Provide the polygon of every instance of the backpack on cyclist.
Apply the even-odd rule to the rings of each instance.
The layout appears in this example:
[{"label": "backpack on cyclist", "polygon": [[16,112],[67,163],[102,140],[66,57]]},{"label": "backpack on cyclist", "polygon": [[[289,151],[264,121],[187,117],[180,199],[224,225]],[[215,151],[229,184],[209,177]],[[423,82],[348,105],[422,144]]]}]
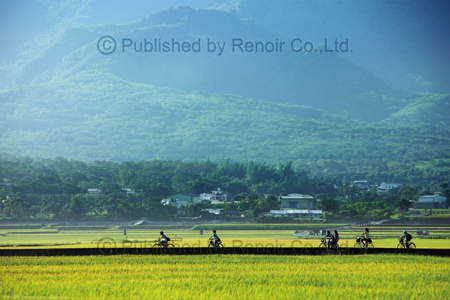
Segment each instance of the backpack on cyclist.
[{"label": "backpack on cyclist", "polygon": [[407,233],[407,240],[410,241],[412,240],[412,238],[411,234]]},{"label": "backpack on cyclist", "polygon": [[166,237],[167,242],[170,241],[170,238],[168,237]]}]

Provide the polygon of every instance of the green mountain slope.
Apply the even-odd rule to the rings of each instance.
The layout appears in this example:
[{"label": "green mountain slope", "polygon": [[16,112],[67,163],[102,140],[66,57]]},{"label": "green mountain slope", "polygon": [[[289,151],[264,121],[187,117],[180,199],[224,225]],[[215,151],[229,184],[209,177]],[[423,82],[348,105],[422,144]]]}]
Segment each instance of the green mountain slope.
[{"label": "green mountain slope", "polygon": [[[290,45],[293,38],[285,39],[263,26],[237,17],[230,13],[212,10],[195,10],[188,7],[180,7],[158,13],[128,24],[77,27],[67,31],[58,42],[44,51],[27,66],[17,82],[19,86],[34,83],[41,83],[69,78],[80,72],[89,71],[111,73],[127,81],[181,89],[189,91],[204,90],[239,95],[249,98],[256,98],[273,102],[310,106],[353,119],[368,121],[380,121],[402,107],[397,101],[401,92],[395,90],[367,70],[352,63],[333,51],[325,53],[324,36],[310,42],[315,46],[310,52],[294,52]],[[117,43],[117,50],[108,56],[100,53],[97,44],[100,38],[106,35],[113,36]],[[254,45],[259,42],[276,44],[285,43],[283,51],[251,50],[242,51],[246,42]],[[172,50],[168,52],[161,51],[145,52],[148,43],[154,46],[156,38],[158,46],[165,42],[169,43]],[[200,43],[199,51],[181,51],[171,43]],[[209,42],[225,43],[223,53],[209,51]],[[242,40],[242,46],[233,48],[233,40]],[[306,40],[295,43],[295,48],[305,47]],[[334,44],[329,44],[327,50],[334,49]],[[328,43],[333,43],[335,39],[330,39]],[[350,52],[343,55],[352,55]]]},{"label": "green mountain slope", "polygon": [[425,125],[429,124],[434,125],[450,126],[450,121],[449,117],[450,111],[450,95],[446,94],[423,94],[403,100],[405,107],[389,116],[384,122],[393,124],[410,125],[414,125],[418,124]]},{"label": "green mountain slope", "polygon": [[[386,123],[362,123],[337,117],[309,107],[295,105],[279,104],[236,96],[209,92],[189,92],[129,82],[109,74],[92,72],[85,72],[61,81],[56,81],[6,92],[0,94],[1,136],[0,152],[19,156],[28,155],[32,157],[64,157],[83,161],[106,160],[120,161],[129,160],[146,160],[154,158],[189,161],[209,158],[215,162],[225,158],[240,161],[253,161],[275,163],[293,160],[295,165],[328,174],[360,174],[398,170],[405,178],[409,168],[420,162],[440,163],[440,170],[448,167],[448,146],[450,142],[447,125],[440,123],[435,125],[394,125]],[[425,102],[435,99],[449,99],[438,95],[422,95]]]}]

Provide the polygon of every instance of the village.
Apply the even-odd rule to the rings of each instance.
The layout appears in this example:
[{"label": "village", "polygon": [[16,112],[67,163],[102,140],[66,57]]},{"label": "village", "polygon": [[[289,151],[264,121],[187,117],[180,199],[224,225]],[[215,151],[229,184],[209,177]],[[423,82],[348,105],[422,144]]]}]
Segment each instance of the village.
[{"label": "village", "polygon": [[[175,206],[179,209],[191,205],[201,204],[210,205],[205,209],[210,213],[219,216],[223,219],[229,219],[246,218],[247,211],[234,208],[224,208],[224,204],[236,204],[231,206],[237,207],[240,201],[236,200],[230,200],[228,194],[219,187],[210,193],[203,193],[199,195],[193,194],[175,194],[162,200],[161,203],[166,206],[170,205]],[[325,210],[319,209],[321,200],[310,195],[295,193],[277,196],[279,207],[258,214],[258,217],[268,217],[289,218],[308,219],[314,221],[318,221],[324,218]],[[409,200],[410,206],[399,210],[399,212],[406,212],[406,208],[429,210],[430,214],[435,209],[447,209],[447,198],[437,194],[433,195],[425,195],[419,196],[417,200]],[[359,190],[369,190],[376,187],[376,194],[386,194],[390,189],[400,188],[401,184],[383,182],[379,185],[369,185],[369,181],[354,181],[353,183]],[[184,210],[180,209],[180,214],[184,215]]]}]

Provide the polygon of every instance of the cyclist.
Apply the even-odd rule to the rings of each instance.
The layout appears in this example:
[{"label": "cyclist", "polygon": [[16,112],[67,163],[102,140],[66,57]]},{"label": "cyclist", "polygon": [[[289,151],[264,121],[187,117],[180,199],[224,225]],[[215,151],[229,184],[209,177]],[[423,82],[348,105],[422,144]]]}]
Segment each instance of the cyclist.
[{"label": "cyclist", "polygon": [[214,239],[214,246],[217,246],[220,241],[221,241],[216,232],[216,230],[213,230],[213,235],[209,238],[210,242],[211,243],[212,243],[212,239]]},{"label": "cyclist", "polygon": [[170,238],[165,235],[163,231],[160,232],[160,238],[159,236],[158,240],[163,247],[167,247],[167,244],[169,240],[170,242]]},{"label": "cyclist", "polygon": [[362,232],[363,238],[362,237],[361,241],[365,242],[365,246],[367,249],[367,244],[371,242],[372,242],[369,232],[369,229],[367,228],[366,227],[363,233]]},{"label": "cyclist", "polygon": [[403,234],[400,238],[404,240],[405,248],[408,249],[409,247],[409,243],[412,238],[412,237],[409,233],[408,234],[406,229],[405,231],[404,229]]},{"label": "cyclist", "polygon": [[333,244],[333,236],[330,231],[331,230],[327,230],[327,234],[324,237],[324,239],[328,238],[328,240],[327,247],[329,248],[331,244],[332,242]]},{"label": "cyclist", "polygon": [[336,229],[334,232],[334,234],[330,240],[329,239],[329,244],[332,245],[337,245],[337,244],[339,240],[339,235]]}]

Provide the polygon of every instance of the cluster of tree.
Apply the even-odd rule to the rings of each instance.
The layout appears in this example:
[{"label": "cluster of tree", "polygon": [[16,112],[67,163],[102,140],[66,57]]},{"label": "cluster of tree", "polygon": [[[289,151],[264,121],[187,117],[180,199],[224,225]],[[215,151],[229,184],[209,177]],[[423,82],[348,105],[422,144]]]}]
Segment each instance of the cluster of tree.
[{"label": "cluster of tree", "polygon": [[363,219],[367,220],[380,219],[387,219],[394,213],[393,209],[389,207],[389,205],[378,202],[356,202],[358,203],[347,205],[342,205],[339,209],[338,216],[342,218],[351,219]]},{"label": "cluster of tree", "polygon": [[[271,209],[277,208],[276,197],[258,197],[263,194],[279,195],[294,191],[299,191],[312,194],[335,193],[334,184],[338,183],[337,179],[312,177],[308,171],[294,169],[291,162],[285,165],[271,166],[252,162],[245,164],[225,160],[218,164],[207,161],[196,162],[164,161],[160,160],[116,163],[112,162],[100,162],[86,163],[59,158],[36,161],[29,158],[13,160],[0,160],[0,176],[3,182],[0,192],[3,216],[16,217],[33,217],[80,220],[88,218],[95,219],[129,219],[146,217],[157,220],[177,217],[176,207],[162,205],[161,200],[177,193],[208,193],[220,187],[236,200],[242,200],[240,204],[234,208],[250,211],[252,215]],[[204,214],[202,204],[182,208],[188,216],[198,216]],[[87,189],[97,189],[99,194],[89,194]],[[135,193],[128,193],[123,189],[130,189]]]},{"label": "cluster of tree", "polygon": [[[429,191],[407,186],[391,190],[387,194],[379,195],[375,190],[361,191],[355,186],[336,177],[314,176],[307,170],[294,168],[291,162],[272,166],[253,162],[241,163],[224,160],[220,163],[213,163],[209,160],[190,162],[156,160],[150,161],[116,163],[101,161],[86,163],[59,158],[36,161],[29,158],[23,158],[12,160],[0,160],[0,176],[3,182],[0,191],[2,216],[15,217],[33,217],[74,220],[91,219],[124,219],[147,218],[155,220],[167,220],[181,214],[193,217],[211,217],[205,211],[205,203],[190,205],[179,210],[175,207],[162,205],[161,200],[177,193],[208,193],[219,187],[228,192],[229,200],[239,201],[239,204],[229,203],[215,207],[247,211],[247,216],[256,217],[261,213],[281,208],[276,196],[296,192],[312,195],[320,199],[319,208],[331,213],[343,216],[365,216],[375,209],[389,209],[408,205],[405,200],[412,199],[421,193],[429,193]],[[373,203],[380,203],[381,207],[360,210],[352,207],[356,202]],[[440,185],[445,194],[450,192],[447,185]],[[98,194],[89,194],[87,189],[98,189]],[[127,193],[126,189],[130,189],[133,193]]]}]

